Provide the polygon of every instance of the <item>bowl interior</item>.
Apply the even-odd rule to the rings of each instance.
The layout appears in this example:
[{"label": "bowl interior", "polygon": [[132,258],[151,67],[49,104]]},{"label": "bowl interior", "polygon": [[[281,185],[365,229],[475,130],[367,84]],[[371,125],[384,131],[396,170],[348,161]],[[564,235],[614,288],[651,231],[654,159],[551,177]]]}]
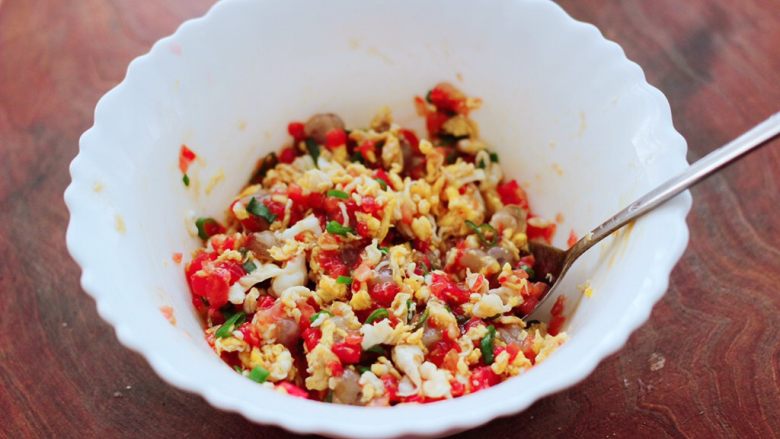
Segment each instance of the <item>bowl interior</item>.
[{"label": "bowl interior", "polygon": [[[411,99],[444,79],[485,102],[475,115],[483,136],[498,153],[506,174],[519,179],[528,191],[533,209],[540,216],[560,219],[555,243],[563,247],[571,230],[580,236],[643,192],[684,167],[684,141],[673,131],[665,99],[646,84],[640,68],[625,59],[618,45],[606,42],[593,27],[574,22],[552,3],[532,1],[504,1],[487,4],[464,1],[380,2],[233,1],[219,3],[206,19],[188,23],[172,37],[160,41],[149,55],[133,63],[123,84],[102,99],[96,111],[95,127],[84,135],[80,157],[74,162],[69,246],[85,269],[84,287],[97,296],[101,313],[115,323],[121,340],[146,353],[154,367],[177,386],[192,389],[189,373],[211,383],[203,392],[210,401],[247,413],[246,404],[264,408],[254,419],[280,422],[284,410],[314,410],[339,417],[355,415],[357,409],[302,402],[276,395],[239,377],[217,359],[202,337],[202,324],[191,306],[182,266],[171,261],[174,251],[187,255],[199,245],[187,232],[187,217],[207,215],[221,217],[232,196],[244,185],[257,159],[287,141],[286,123],[323,111],[339,113],[350,126],[366,125],[381,106],[390,105],[398,122],[423,130]],[[587,255],[567,280],[570,341],[541,366],[498,387],[472,396],[423,408],[449,418],[453,427],[460,425],[448,404],[494,406],[497,392],[517,393],[515,408],[581,377],[605,354],[591,360],[595,344],[611,338],[620,345],[630,332],[617,324],[625,315],[647,314],[660,293],[642,298],[636,293],[651,286],[663,292],[671,258],[676,260],[687,235],[678,225],[689,200],[681,199],[641,220]],[[388,425],[410,415],[409,407],[383,411],[364,411],[337,434],[377,435],[376,424]],[[191,187],[183,186],[177,164],[179,145],[186,144],[202,158],[190,169]],[[560,371],[580,362],[587,370],[561,381]],[[168,324],[159,309],[171,305],[177,324]],[[589,281],[595,294],[584,299],[576,287]],[[649,275],[656,264],[667,270],[660,278]],[[306,430],[311,420],[298,420],[298,429]]]}]

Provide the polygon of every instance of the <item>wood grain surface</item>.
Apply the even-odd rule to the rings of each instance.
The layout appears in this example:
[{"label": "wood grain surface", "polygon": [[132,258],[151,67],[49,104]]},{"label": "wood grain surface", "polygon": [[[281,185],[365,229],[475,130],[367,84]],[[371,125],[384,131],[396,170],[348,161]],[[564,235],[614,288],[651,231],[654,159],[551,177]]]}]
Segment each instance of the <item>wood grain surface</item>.
[{"label": "wood grain surface", "polygon": [[[121,346],[78,283],[80,271],[65,251],[64,236],[68,217],[61,195],[69,182],[68,165],[77,152],[79,135],[92,124],[92,111],[98,98],[122,79],[129,60],[147,51],[154,41],[173,32],[181,21],[205,13],[211,0],[0,0],[0,361],[0,437],[282,437],[288,434],[279,429],[254,425],[237,415],[217,411],[197,396],[178,391],[160,380],[142,358]],[[654,310],[650,321],[634,334],[624,349],[603,362],[589,378],[572,388],[541,400],[521,414],[489,423],[460,437],[780,437],[780,144],[774,144],[694,189],[694,206],[688,220],[691,230],[691,244],[672,276],[670,290]],[[593,23],[644,68],[649,80],[669,97],[676,126],[689,142],[689,160],[697,159],[780,108],[780,3],[776,0],[564,0],[559,3],[576,18]]]}]

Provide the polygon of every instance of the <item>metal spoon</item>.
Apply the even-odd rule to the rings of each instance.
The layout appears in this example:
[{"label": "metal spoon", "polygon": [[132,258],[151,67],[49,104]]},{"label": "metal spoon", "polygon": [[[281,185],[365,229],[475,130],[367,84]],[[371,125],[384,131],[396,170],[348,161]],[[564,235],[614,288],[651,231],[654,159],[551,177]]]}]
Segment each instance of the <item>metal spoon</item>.
[{"label": "metal spoon", "polygon": [[694,163],[681,173],[665,182],[638,199],[587,234],[566,251],[555,247],[534,241],[530,242],[530,250],[535,259],[534,268],[536,275],[549,281],[551,286],[533,309],[538,308],[547,298],[556,296],[556,288],[568,270],[581,255],[605,238],[625,225],[654,209],[723,167],[735,161],[747,153],[767,143],[780,133],[780,113],[776,113],[737,138],[707,155]]}]

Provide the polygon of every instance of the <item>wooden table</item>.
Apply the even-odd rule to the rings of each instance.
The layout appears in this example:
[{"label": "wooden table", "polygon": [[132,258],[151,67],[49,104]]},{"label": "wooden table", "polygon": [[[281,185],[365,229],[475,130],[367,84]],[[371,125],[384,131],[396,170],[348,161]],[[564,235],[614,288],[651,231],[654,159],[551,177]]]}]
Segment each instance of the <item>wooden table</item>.
[{"label": "wooden table", "polygon": [[[0,319],[0,437],[96,437],[180,436],[285,437],[283,430],[254,425],[239,416],[214,410],[199,397],[176,390],[159,379],[141,357],[119,345],[111,328],[97,316],[94,302],[79,287],[79,269],[66,253],[64,235],[68,217],[61,195],[69,182],[68,165],[77,152],[78,136],[91,125],[96,99],[121,80],[130,59],[147,51],[155,40],[172,32],[182,20],[204,14],[212,0],[0,0]],[[525,412],[461,435],[465,437],[753,437],[780,437],[780,144],[774,144],[693,190],[694,207],[689,217],[691,244],[672,276],[670,290],[655,309],[649,322],[636,332],[623,350],[604,361],[590,377],[572,388],[541,400]],[[669,96],[677,128],[689,141],[689,159],[693,161],[780,108],[780,4],[775,0],[624,0],[564,0],[561,5],[575,17],[595,24],[644,68],[649,81]]]}]

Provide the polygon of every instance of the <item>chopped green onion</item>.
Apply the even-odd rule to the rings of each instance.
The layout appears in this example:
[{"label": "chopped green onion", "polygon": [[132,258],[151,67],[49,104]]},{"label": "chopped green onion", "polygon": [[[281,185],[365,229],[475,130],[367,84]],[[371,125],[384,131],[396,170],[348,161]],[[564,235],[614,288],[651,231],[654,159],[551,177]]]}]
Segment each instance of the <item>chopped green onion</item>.
[{"label": "chopped green onion", "polygon": [[377,177],[373,179],[378,182],[383,190],[387,190],[388,186],[387,182],[383,179]]},{"label": "chopped green onion", "polygon": [[[470,220],[466,220],[465,222],[467,226],[473,230],[477,234],[479,239],[484,245],[491,246],[495,246],[498,242],[498,234],[496,230],[488,223],[484,223],[478,226]],[[489,231],[492,235],[492,239],[488,241],[485,235],[485,230]]]},{"label": "chopped green onion", "polygon": [[329,221],[327,224],[326,229],[328,233],[338,235],[345,236],[349,233],[354,233],[354,230],[352,228],[343,226],[343,225],[336,221]]},{"label": "chopped green onion", "polygon": [[384,319],[389,317],[389,314],[386,308],[379,308],[375,310],[367,317],[367,318],[365,322],[366,324],[370,324],[374,322],[375,321]]},{"label": "chopped green onion", "polygon": [[413,318],[415,311],[415,304],[413,300],[412,299],[408,299],[406,303],[407,309],[407,322],[411,322]]},{"label": "chopped green onion", "polygon": [[477,168],[480,169],[485,169],[486,167],[485,162],[483,160],[479,160],[477,164]]},{"label": "chopped green onion", "polygon": [[328,190],[327,192],[327,196],[339,198],[344,199],[348,199],[350,195],[343,191],[333,189],[335,190]]},{"label": "chopped green onion", "polygon": [[355,152],[351,157],[351,161],[353,162],[357,162],[363,164],[365,164],[365,160],[363,156],[358,152]]},{"label": "chopped green onion", "polygon": [[249,249],[245,247],[240,247],[238,251],[239,251],[243,259],[244,258],[245,258],[249,250]]},{"label": "chopped green onion", "polygon": [[231,335],[232,331],[239,325],[244,322],[246,316],[244,312],[238,312],[229,318],[228,318],[216,332],[215,335],[218,338],[225,338]]},{"label": "chopped green onion", "polygon": [[267,206],[259,201],[254,197],[252,197],[246,208],[248,212],[254,215],[262,218],[266,220],[269,224],[273,222],[278,216],[272,213],[271,213]]},{"label": "chopped green onion", "polygon": [[496,163],[500,162],[499,161],[499,157],[498,154],[494,152],[490,152],[489,155],[491,162]]},{"label": "chopped green onion", "polygon": [[305,142],[308,151],[314,161],[314,165],[318,168],[317,160],[320,155],[320,149],[318,144],[312,139],[308,138]]},{"label": "chopped green onion", "polygon": [[362,374],[370,371],[370,368],[366,366],[360,365],[358,365],[357,368],[360,374],[362,375]]},{"label": "chopped green onion", "polygon": [[379,250],[382,254],[387,255],[389,252],[389,248],[387,247],[378,247]]},{"label": "chopped green onion", "polygon": [[201,239],[205,241],[209,239],[211,235],[210,235],[206,229],[207,226],[211,224],[218,224],[213,218],[207,217],[201,217],[196,220],[196,224],[198,235]]},{"label": "chopped green onion", "polygon": [[257,366],[251,370],[248,376],[249,379],[258,383],[264,383],[267,379],[270,374],[270,372],[261,366]]},{"label": "chopped green onion", "polygon": [[242,264],[243,269],[248,273],[250,273],[257,269],[257,267],[255,263],[251,260],[248,260]]},{"label": "chopped green onion", "polygon": [[352,281],[352,278],[348,276],[338,276],[337,280],[337,283],[342,284],[351,285]]},{"label": "chopped green onion", "polygon": [[424,326],[428,318],[429,314],[429,309],[428,311],[427,307],[421,316],[420,319],[415,326],[413,330],[414,331],[418,330]]},{"label": "chopped green onion", "polygon": [[379,344],[377,344],[365,350],[365,351],[382,355],[386,354],[386,350]]},{"label": "chopped green onion", "polygon": [[491,325],[487,327],[488,333],[484,336],[480,343],[480,348],[482,355],[483,360],[486,365],[491,365],[494,360],[494,348],[496,331],[494,326]]},{"label": "chopped green onion", "polygon": [[241,373],[243,372],[242,368],[240,366],[236,365],[234,365],[233,368],[236,372]]},{"label": "chopped green onion", "polygon": [[533,278],[535,276],[535,272],[531,266],[524,264],[519,267],[519,268],[527,273],[529,278]]},{"label": "chopped green onion", "polygon": [[310,323],[314,323],[322,314],[332,316],[334,315],[330,312],[326,310],[322,310],[314,314],[310,317]]},{"label": "chopped green onion", "polygon": [[182,180],[185,186],[189,186],[190,184],[190,180],[189,176],[185,173],[182,178]]}]

